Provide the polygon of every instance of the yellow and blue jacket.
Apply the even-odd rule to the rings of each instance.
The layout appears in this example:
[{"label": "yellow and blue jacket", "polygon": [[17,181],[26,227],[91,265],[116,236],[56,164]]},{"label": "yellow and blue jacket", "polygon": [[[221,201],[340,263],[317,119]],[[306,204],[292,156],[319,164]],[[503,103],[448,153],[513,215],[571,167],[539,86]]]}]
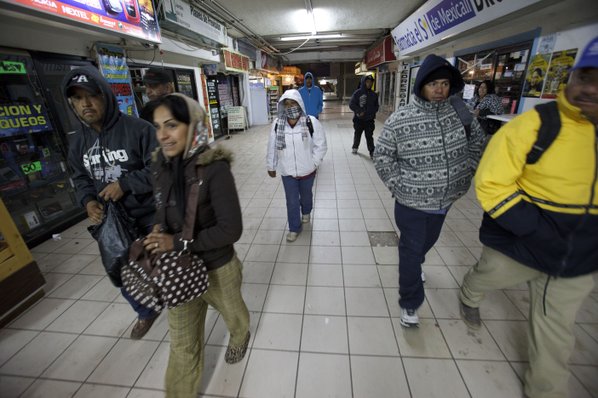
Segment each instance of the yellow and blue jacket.
[{"label": "yellow and blue jacket", "polygon": [[598,165],[597,126],[582,115],[580,109],[570,104],[561,91],[557,99],[561,122],[561,129],[556,139],[536,164],[526,164],[526,158],[536,140],[541,123],[537,110],[531,110],[520,115],[504,126],[493,136],[481,160],[475,176],[476,195],[485,213],[480,231],[480,239],[483,244],[497,250],[523,264],[553,276],[570,277],[586,274],[598,270],[598,190],[597,181]]}]

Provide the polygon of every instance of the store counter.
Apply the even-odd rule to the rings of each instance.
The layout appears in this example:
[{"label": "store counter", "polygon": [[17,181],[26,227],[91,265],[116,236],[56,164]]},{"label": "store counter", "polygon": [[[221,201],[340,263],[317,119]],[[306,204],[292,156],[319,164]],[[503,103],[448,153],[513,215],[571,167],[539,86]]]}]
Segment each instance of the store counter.
[{"label": "store counter", "polygon": [[45,281],[40,270],[18,230],[2,200],[0,199],[0,241],[0,327],[6,324],[42,297],[44,293],[43,288]]},{"label": "store counter", "polygon": [[507,123],[517,116],[519,115],[517,114],[504,114],[502,115],[487,115],[486,118],[500,121],[504,123]]}]

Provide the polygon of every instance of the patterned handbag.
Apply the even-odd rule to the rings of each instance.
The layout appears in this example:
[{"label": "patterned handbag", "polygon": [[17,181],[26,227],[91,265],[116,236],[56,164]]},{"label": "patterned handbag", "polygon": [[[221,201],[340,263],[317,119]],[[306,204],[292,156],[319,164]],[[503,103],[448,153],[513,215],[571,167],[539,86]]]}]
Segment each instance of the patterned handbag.
[{"label": "patterned handbag", "polygon": [[159,255],[152,255],[146,251],[143,242],[143,238],[134,241],[129,250],[129,262],[122,268],[121,275],[124,289],[137,301],[149,309],[159,312],[165,308],[172,308],[190,301],[200,296],[206,291],[209,285],[207,269],[202,259],[187,249],[188,244],[193,242],[195,220],[200,188],[203,183],[203,179],[199,178],[191,186],[190,192],[188,197],[182,234],[183,249],[179,252],[172,251],[163,253]]}]

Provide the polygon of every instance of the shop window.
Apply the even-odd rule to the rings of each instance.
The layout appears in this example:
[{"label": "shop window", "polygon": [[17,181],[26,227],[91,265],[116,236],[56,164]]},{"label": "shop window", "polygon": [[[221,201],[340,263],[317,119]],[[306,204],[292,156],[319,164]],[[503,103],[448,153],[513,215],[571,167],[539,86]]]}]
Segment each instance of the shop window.
[{"label": "shop window", "polygon": [[30,241],[81,210],[77,208],[67,168],[64,145],[56,122],[48,108],[44,92],[34,71],[32,58],[19,52],[0,51],[0,194],[14,221],[26,241]]},{"label": "shop window", "polygon": [[526,66],[528,61],[532,43],[526,42],[517,45],[481,51],[477,53],[464,55],[457,57],[458,67],[466,83],[478,85],[484,80],[489,80],[494,83],[497,95],[501,98],[505,113],[514,113],[517,108],[518,102],[521,96],[524,81]]}]

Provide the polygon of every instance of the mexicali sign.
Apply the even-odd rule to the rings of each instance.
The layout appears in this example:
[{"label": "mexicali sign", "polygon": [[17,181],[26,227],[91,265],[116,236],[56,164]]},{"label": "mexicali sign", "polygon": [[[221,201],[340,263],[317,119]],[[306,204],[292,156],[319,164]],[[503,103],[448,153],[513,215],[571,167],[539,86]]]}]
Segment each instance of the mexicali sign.
[{"label": "mexicali sign", "polygon": [[445,39],[492,21],[496,19],[542,1],[543,0],[429,0],[393,30],[392,35],[401,56],[410,54],[428,47]]}]

